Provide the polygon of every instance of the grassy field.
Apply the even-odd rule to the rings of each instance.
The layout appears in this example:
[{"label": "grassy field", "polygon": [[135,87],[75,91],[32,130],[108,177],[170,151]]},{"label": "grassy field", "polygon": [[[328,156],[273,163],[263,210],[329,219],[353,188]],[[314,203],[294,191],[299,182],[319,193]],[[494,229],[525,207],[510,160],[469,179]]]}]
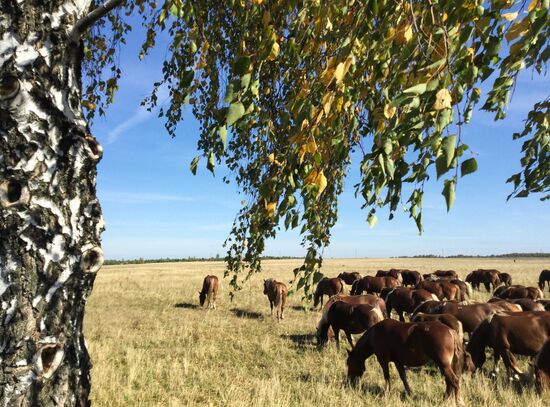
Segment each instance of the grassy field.
[{"label": "grassy field", "polygon": [[[353,389],[346,384],[345,345],[338,351],[333,344],[320,353],[315,347],[314,331],[321,313],[316,311],[304,312],[297,297],[288,299],[284,322],[279,324],[269,316],[269,302],[262,292],[262,279],[270,277],[287,282],[292,278],[292,269],[301,263],[297,260],[265,261],[263,273],[254,277],[231,303],[226,282],[222,279],[222,291],[215,311],[198,308],[198,295],[204,275],[213,274],[223,277],[224,262],[146,264],[122,266],[106,266],[99,273],[87,309],[85,324],[88,346],[93,360],[92,401],[95,406],[365,406],[428,406],[452,404],[443,400],[444,380],[434,368],[408,369],[408,376],[413,392],[411,397],[404,396],[402,384],[393,365],[391,371],[393,388],[385,393],[381,369],[374,358],[367,360],[367,369],[359,388]],[[548,259],[447,259],[325,259],[323,273],[333,277],[341,271],[358,271],[363,274],[393,267],[415,269],[423,273],[439,269],[454,269],[463,277],[474,268],[496,268],[511,274],[515,283],[535,285],[540,270],[549,266]],[[461,377],[462,397],[468,406],[548,406],[548,394],[540,399],[530,382],[521,387],[509,384],[501,362],[501,371],[495,380],[487,373]],[[475,292],[475,298],[486,299],[488,294]],[[492,360],[485,366],[492,370]]]}]

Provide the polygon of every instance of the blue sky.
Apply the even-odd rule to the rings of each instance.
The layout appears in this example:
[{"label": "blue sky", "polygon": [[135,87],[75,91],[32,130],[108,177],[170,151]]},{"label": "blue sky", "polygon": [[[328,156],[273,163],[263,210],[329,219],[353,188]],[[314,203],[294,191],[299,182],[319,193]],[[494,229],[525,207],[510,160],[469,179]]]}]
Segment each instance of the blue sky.
[{"label": "blue sky", "polygon": [[[133,35],[121,55],[123,75],[119,91],[105,118],[97,118],[91,130],[104,147],[104,156],[99,166],[97,187],[107,226],[102,238],[106,259],[152,258],[226,255],[222,245],[229,232],[241,200],[234,183],[227,185],[222,182],[224,170],[218,167],[214,178],[202,164],[195,177],[189,170],[189,163],[197,154],[198,123],[188,111],[175,139],[171,139],[164,129],[163,121],[139,106],[142,98],[150,92],[152,83],[160,78],[164,48],[160,47],[142,62],[138,61],[138,40]],[[505,201],[512,187],[504,182],[510,175],[518,171],[521,143],[511,139],[512,132],[520,130],[527,112],[534,103],[546,97],[550,89],[550,78],[534,76],[528,71],[520,79],[506,120],[494,123],[490,115],[479,111],[474,114],[473,123],[463,129],[463,139],[476,154],[479,167],[477,172],[459,180],[456,201],[450,213],[446,211],[444,199],[441,195],[442,183],[431,181],[425,189],[424,210],[424,233],[420,237],[413,221],[404,213],[400,213],[390,222],[385,211],[378,212],[379,223],[372,230],[366,223],[367,212],[360,210],[361,202],[354,198],[353,185],[358,181],[358,165],[352,166],[344,194],[340,198],[339,220],[334,230],[331,246],[325,250],[325,257],[382,257],[423,254],[462,254],[481,255],[511,252],[550,252],[550,206],[535,197]],[[268,242],[266,254],[300,256],[305,253],[298,231],[281,232],[278,238]]]}]

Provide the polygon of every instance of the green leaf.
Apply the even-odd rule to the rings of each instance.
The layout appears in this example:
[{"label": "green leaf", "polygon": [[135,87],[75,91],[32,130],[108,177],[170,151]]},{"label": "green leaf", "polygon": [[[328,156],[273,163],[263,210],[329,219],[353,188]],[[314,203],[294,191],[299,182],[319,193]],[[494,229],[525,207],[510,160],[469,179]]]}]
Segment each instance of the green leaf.
[{"label": "green leaf", "polygon": [[225,103],[230,103],[233,101],[234,97],[234,86],[232,83],[227,85],[226,90],[225,97],[223,101]]},{"label": "green leaf", "polygon": [[466,175],[470,174],[474,172],[478,169],[477,160],[476,162],[475,158],[471,158],[466,160],[461,163],[461,175],[462,177]]},{"label": "green leaf", "polygon": [[448,136],[443,139],[441,144],[441,148],[446,159],[446,167],[449,168],[453,160],[455,154],[456,142],[456,135],[452,135]]},{"label": "green leaf", "polygon": [[324,274],[318,271],[315,271],[313,275],[313,284],[316,284],[323,279],[324,275]]},{"label": "green leaf", "polygon": [[199,161],[200,161],[200,157],[196,156],[198,157],[193,158],[193,159],[190,165],[190,169],[194,176],[196,173]]},{"label": "green leaf", "polygon": [[221,139],[223,145],[224,151],[226,148],[226,141],[228,132],[226,124],[218,128],[218,133]]},{"label": "green leaf", "polygon": [[250,83],[251,79],[251,74],[249,73],[242,75],[240,81],[241,87],[243,90],[243,91],[247,89]]},{"label": "green leaf", "polygon": [[403,89],[403,93],[407,94],[420,95],[426,92],[427,88],[427,84],[425,83],[421,84],[418,84],[404,90]]},{"label": "green leaf", "polygon": [[210,150],[207,165],[207,169],[213,173],[211,174],[214,174],[215,162],[215,158],[214,154],[212,150]]},{"label": "green leaf", "polygon": [[372,228],[377,224],[378,220],[375,214],[373,213],[369,213],[367,220],[368,224],[369,224],[370,228]]},{"label": "green leaf", "polygon": [[453,204],[455,199],[455,182],[450,180],[445,180],[443,189],[442,194],[445,198],[447,209],[447,211],[449,211]]},{"label": "green leaf", "polygon": [[447,172],[449,168],[447,165],[447,161],[446,157],[442,154],[437,157],[435,161],[436,167],[436,171],[437,179],[439,179],[443,174]]},{"label": "green leaf", "polygon": [[241,76],[242,76],[248,72],[250,68],[251,62],[251,58],[248,56],[242,56],[237,59],[237,60],[234,67],[235,73],[236,75]]},{"label": "green leaf", "polygon": [[238,102],[230,105],[227,111],[226,118],[226,123],[227,127],[232,125],[244,115],[245,111],[244,105],[240,102]]}]

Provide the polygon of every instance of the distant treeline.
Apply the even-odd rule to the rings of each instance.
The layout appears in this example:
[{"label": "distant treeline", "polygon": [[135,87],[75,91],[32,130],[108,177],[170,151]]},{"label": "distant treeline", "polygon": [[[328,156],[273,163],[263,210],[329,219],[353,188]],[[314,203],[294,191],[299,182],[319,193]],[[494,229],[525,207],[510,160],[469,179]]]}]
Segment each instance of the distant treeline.
[{"label": "distant treeline", "polygon": [[[208,258],[200,257],[174,258],[142,259],[144,258],[125,260],[126,259],[116,260],[105,260],[104,265],[116,265],[135,264],[158,263],[188,262],[203,262],[222,261],[226,260],[223,257],[217,256]],[[291,259],[302,259],[301,257],[281,256],[265,256],[261,258],[264,260]]]},{"label": "distant treeline", "polygon": [[542,258],[550,257],[550,253],[504,253],[506,254],[488,255],[462,255],[462,254],[446,256],[428,254],[426,255],[404,256],[398,256],[398,258],[533,258],[537,258],[544,257]]}]

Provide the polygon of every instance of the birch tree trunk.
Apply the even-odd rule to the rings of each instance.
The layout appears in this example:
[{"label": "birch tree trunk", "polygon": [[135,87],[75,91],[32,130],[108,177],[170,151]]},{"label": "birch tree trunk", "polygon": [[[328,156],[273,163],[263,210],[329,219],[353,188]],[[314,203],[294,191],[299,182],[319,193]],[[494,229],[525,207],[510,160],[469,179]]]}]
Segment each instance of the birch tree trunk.
[{"label": "birch tree trunk", "polygon": [[96,166],[101,156],[101,148],[91,134],[81,111],[80,43],[71,33],[75,25],[89,10],[90,0],[1,0],[0,5],[0,363],[0,406],[89,406],[90,376],[91,364],[83,335],[83,320],[86,302],[96,275],[103,262],[99,236],[104,227],[100,206],[96,197]]}]

